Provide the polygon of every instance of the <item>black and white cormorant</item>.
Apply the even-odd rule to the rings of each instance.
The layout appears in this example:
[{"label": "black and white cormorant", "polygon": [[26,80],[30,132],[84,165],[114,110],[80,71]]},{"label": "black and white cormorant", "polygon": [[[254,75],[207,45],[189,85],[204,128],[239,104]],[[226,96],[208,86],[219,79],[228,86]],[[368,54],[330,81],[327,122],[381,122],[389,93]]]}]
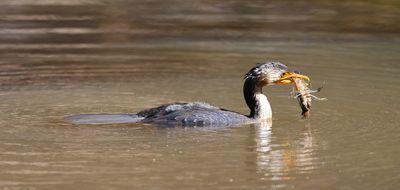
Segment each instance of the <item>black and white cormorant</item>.
[{"label": "black and white cormorant", "polygon": [[206,103],[199,102],[166,104],[158,107],[144,110],[134,114],[83,114],[64,117],[64,120],[70,123],[79,124],[101,124],[124,123],[134,123],[139,122],[156,124],[160,125],[177,126],[228,126],[232,125],[256,123],[265,120],[270,120],[272,117],[272,111],[268,100],[262,91],[263,87],[272,84],[293,84],[293,78],[301,78],[310,81],[307,76],[298,74],[294,72],[290,72],[287,66],[278,62],[268,62],[259,64],[252,68],[245,74],[244,79],[243,92],[246,103],[250,110],[250,115],[243,115],[236,112],[212,106]]}]

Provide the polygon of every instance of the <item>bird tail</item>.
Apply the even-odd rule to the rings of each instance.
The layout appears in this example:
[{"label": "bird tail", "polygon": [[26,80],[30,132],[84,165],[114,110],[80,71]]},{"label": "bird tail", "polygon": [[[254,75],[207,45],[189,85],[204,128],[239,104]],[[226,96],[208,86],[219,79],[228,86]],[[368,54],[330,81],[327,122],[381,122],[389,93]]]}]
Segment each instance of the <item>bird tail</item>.
[{"label": "bird tail", "polygon": [[64,120],[65,121],[69,123],[76,124],[109,124],[128,123],[134,123],[139,122],[145,118],[141,117],[135,114],[80,114],[78,115],[74,115],[65,117]]}]

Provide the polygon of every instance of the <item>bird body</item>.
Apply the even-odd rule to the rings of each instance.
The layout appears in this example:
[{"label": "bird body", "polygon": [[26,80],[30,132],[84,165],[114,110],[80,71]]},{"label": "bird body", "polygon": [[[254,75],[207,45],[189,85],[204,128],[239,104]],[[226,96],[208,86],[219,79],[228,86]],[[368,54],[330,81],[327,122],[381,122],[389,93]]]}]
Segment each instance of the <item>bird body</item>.
[{"label": "bird body", "polygon": [[148,123],[163,124],[167,125],[180,126],[223,126],[234,125],[238,123],[250,123],[252,120],[248,117],[244,115],[231,111],[221,108],[212,106],[206,103],[200,102],[193,102],[191,103],[178,103],[163,105],[159,107],[146,110],[139,112],[138,115],[145,118],[141,122]]}]

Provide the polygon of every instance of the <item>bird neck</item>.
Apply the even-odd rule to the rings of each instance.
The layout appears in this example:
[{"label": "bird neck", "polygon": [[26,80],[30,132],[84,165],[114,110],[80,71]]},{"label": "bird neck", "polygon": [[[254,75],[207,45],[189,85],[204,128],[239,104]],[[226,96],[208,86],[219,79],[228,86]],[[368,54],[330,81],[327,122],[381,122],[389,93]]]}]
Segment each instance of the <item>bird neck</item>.
[{"label": "bird neck", "polygon": [[261,85],[256,81],[252,79],[246,79],[243,88],[244,97],[246,101],[246,103],[250,110],[250,114],[249,117],[255,119],[270,119],[272,116],[272,112],[270,104],[267,98],[262,92],[263,85]]}]

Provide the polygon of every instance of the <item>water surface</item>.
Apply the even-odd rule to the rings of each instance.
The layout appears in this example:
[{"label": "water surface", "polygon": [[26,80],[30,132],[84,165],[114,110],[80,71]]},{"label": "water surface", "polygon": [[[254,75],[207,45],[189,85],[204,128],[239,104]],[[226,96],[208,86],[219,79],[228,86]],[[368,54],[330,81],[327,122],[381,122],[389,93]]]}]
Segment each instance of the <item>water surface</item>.
[{"label": "water surface", "polygon": [[[244,2],[234,0],[216,3],[208,1],[114,1],[110,3],[95,0],[65,1],[48,0],[42,1],[0,1],[0,189],[233,189],[398,189],[400,178],[399,123],[400,71],[399,4],[395,1],[352,1],[338,3],[334,1],[274,1],[267,3],[262,1]],[[277,60],[311,77],[314,88],[325,84],[320,96],[329,98],[324,102],[313,102],[311,118],[302,121],[297,101],[289,97],[291,86],[272,86],[264,89],[271,102],[274,117],[272,126],[260,125],[240,126],[228,128],[159,128],[150,125],[134,124],[91,126],[66,124],[61,119],[67,115],[83,113],[134,113],[143,109],[178,101],[202,101],[246,114],[248,110],[242,97],[242,76],[256,63],[267,60]]]}]

